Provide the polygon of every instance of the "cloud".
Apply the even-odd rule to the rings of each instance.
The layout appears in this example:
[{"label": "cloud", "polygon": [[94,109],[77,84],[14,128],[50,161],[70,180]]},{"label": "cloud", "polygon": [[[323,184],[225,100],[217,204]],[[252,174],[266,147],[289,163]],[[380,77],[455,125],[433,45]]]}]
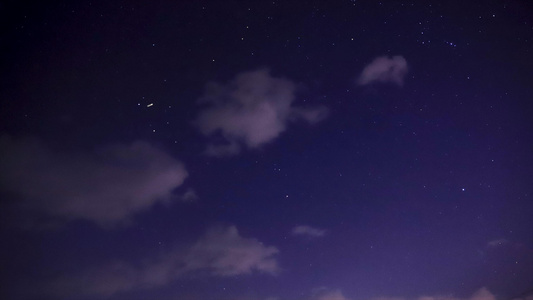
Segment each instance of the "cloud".
[{"label": "cloud", "polygon": [[[425,296],[421,296],[415,299],[418,300],[496,300],[495,296],[486,288],[482,286],[482,288],[475,292],[471,297],[465,298],[458,298],[453,296],[447,295]],[[407,300],[406,298],[396,297],[379,297],[372,300]]]},{"label": "cloud", "polygon": [[190,188],[182,195],[181,195],[180,199],[185,202],[195,202],[198,198],[198,196],[195,191],[191,188]]},{"label": "cloud", "polygon": [[[412,300],[410,299],[419,300],[496,300],[495,296],[487,288],[483,287],[467,298],[459,298],[452,296],[441,295],[433,296],[422,296],[415,298],[391,297],[376,297],[371,300]],[[310,300],[350,300],[338,289],[334,290],[324,287],[314,288],[311,294]]]},{"label": "cloud", "polygon": [[313,294],[312,300],[349,300],[349,298],[345,297],[341,291],[337,289],[338,290],[329,290],[325,288],[319,288],[314,291]]},{"label": "cloud", "polygon": [[20,199],[18,203],[25,211],[41,212],[50,217],[62,220],[85,219],[105,227],[125,222],[133,215],[149,208],[157,202],[172,201],[172,191],[181,185],[188,174],[182,163],[146,142],[139,141],[128,145],[110,145],[89,153],[63,153],[48,147],[36,138],[24,138],[16,140],[2,135],[0,139],[0,187]]},{"label": "cloud", "polygon": [[280,252],[274,247],[266,247],[260,242],[255,239],[248,239],[240,237],[236,227],[232,226],[227,228],[220,228],[209,231],[206,236],[195,244],[191,249],[185,259],[185,270],[210,269],[213,275],[228,276],[243,274],[249,274],[254,270],[273,275],[279,272],[279,268],[277,262],[272,256]]},{"label": "cloud", "polygon": [[468,300],[496,300],[496,298],[487,288],[483,287],[473,294]]},{"label": "cloud", "polygon": [[293,235],[297,235],[310,237],[312,238],[321,237],[325,235],[326,234],[326,230],[322,229],[314,228],[310,226],[302,225],[294,227],[291,231]]},{"label": "cloud", "polygon": [[418,297],[418,299],[416,300],[496,300],[495,296],[487,289],[487,288],[483,287],[482,288],[475,292],[471,297],[464,299],[451,296],[424,296]]},{"label": "cloud", "polygon": [[389,83],[395,84],[399,86],[403,86],[404,78],[408,71],[407,62],[403,56],[394,56],[390,58],[386,56],[382,56],[376,58],[369,64],[363,70],[357,81],[358,85],[365,85],[376,82]]},{"label": "cloud", "polygon": [[199,273],[222,277],[250,274],[254,272],[276,275],[280,270],[275,255],[279,252],[277,248],[271,246],[267,246],[255,239],[240,236],[235,226],[213,228],[191,246],[178,248],[146,261],[139,266],[122,262],[115,262],[105,266],[89,270],[81,274],[57,279],[47,285],[45,293],[64,298],[68,298],[74,295],[93,295],[106,297],[120,292],[164,286],[180,278]]},{"label": "cloud", "polygon": [[207,85],[204,96],[198,102],[207,106],[199,115],[194,123],[201,133],[207,136],[212,136],[217,133],[221,134],[223,139],[222,143],[212,144],[207,147],[206,154],[216,156],[238,154],[243,144],[250,148],[257,148],[277,138],[287,127],[290,121],[303,120],[312,124],[318,122],[326,117],[328,110],[322,106],[305,108],[291,106],[295,98],[296,85],[288,79],[272,77],[266,69],[240,73],[227,84],[211,83]]},{"label": "cloud", "polygon": [[497,247],[505,245],[509,243],[510,242],[506,239],[501,238],[503,239],[498,239],[492,240],[487,243],[487,247]]}]

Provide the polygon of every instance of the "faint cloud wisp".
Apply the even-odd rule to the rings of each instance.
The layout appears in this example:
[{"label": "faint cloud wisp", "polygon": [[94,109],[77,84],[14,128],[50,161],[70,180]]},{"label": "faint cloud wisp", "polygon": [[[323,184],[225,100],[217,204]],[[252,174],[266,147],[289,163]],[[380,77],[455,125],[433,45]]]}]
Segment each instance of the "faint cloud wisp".
[{"label": "faint cloud wisp", "polygon": [[[418,300],[496,300],[495,296],[485,287],[482,287],[474,293],[471,297],[465,298],[461,298],[455,297],[451,295],[443,295],[425,296],[421,296],[415,299]],[[396,297],[379,297],[372,300],[408,300],[408,298]]]},{"label": "faint cloud wisp", "polygon": [[326,230],[322,229],[320,229],[305,225],[301,225],[293,228],[291,232],[293,235],[310,237],[311,238],[323,237],[326,233]]},{"label": "faint cloud wisp", "polygon": [[341,291],[339,290],[322,290],[318,292],[317,292],[312,299],[313,300],[350,300],[349,298],[345,297]]},{"label": "faint cloud wisp", "polygon": [[394,56],[390,58],[386,56],[376,57],[370,64],[365,67],[357,80],[357,85],[367,85],[375,82],[388,83],[392,83],[403,87],[404,78],[408,71],[408,67],[407,62],[403,56]]},{"label": "faint cloud wisp", "polygon": [[509,243],[510,242],[506,239],[502,238],[503,239],[497,239],[489,241],[487,244],[488,247],[497,247],[505,245]]},{"label": "faint cloud wisp", "polygon": [[140,266],[122,262],[116,262],[86,271],[80,274],[59,278],[49,283],[45,288],[45,293],[63,298],[67,298],[73,295],[94,295],[107,297],[120,292],[164,286],[175,280],[196,274],[224,277],[250,274],[254,271],[275,276],[280,270],[275,256],[279,253],[278,249],[272,246],[266,246],[256,239],[242,237],[235,226],[212,228],[201,238],[189,247],[181,247],[147,260]]}]

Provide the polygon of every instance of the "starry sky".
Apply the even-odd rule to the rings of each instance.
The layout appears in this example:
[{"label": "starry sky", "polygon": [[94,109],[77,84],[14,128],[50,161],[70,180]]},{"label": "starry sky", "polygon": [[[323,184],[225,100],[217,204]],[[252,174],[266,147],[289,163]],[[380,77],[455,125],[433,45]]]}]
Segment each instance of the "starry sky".
[{"label": "starry sky", "polygon": [[2,2],[0,97],[0,298],[9,300],[90,299],[130,300],[488,300],[533,299],[533,5],[527,1],[359,1],[355,0],[271,1],[6,1]]}]

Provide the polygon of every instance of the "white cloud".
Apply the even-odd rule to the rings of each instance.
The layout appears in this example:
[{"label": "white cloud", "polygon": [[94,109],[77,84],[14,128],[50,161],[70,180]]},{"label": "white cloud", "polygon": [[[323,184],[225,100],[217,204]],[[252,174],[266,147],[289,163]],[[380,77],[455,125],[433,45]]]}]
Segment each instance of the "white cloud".
[{"label": "white cloud", "polygon": [[385,56],[375,58],[369,65],[364,68],[357,81],[358,85],[366,85],[374,82],[391,83],[401,86],[403,85],[405,75],[407,74],[408,70],[407,62],[403,56],[394,56],[391,58]]},{"label": "white cloud", "polygon": [[321,237],[325,235],[327,230],[315,228],[310,226],[302,225],[294,227],[291,231],[293,235],[298,235],[310,237],[314,238],[317,237]]},{"label": "white cloud", "polygon": [[237,75],[233,80],[226,84],[211,83],[207,85],[205,94],[198,102],[208,105],[199,115],[194,123],[204,135],[210,136],[217,133],[221,134],[224,140],[223,145],[211,144],[207,149],[205,153],[216,156],[238,154],[242,143],[250,148],[256,148],[273,140],[286,130],[288,122],[302,119],[310,123],[315,123],[325,118],[328,110],[323,106],[308,108],[296,108],[291,106],[295,98],[296,85],[288,79],[272,77],[266,69],[261,69],[255,71],[245,72]]},{"label": "white cloud", "polygon": [[68,297],[72,295],[88,295],[109,296],[119,292],[150,288],[167,285],[171,282],[189,275],[201,273],[223,277],[248,274],[255,272],[276,275],[280,270],[275,255],[279,252],[277,248],[270,246],[266,246],[256,239],[241,237],[234,226],[210,229],[204,236],[191,246],[178,248],[146,261],[140,266],[122,262],[116,262],[106,266],[89,270],[80,275],[70,276],[56,280],[49,284],[46,289],[47,293],[61,297]]},{"label": "white cloud", "polygon": [[0,140],[0,185],[6,190],[20,198],[20,206],[27,210],[42,213],[50,217],[63,220],[84,219],[92,221],[102,226],[109,226],[125,222],[133,215],[149,208],[157,202],[171,201],[173,189],[180,186],[188,174],[183,164],[166,153],[141,140],[128,145],[109,145],[91,153],[62,153],[46,146],[40,140],[33,138],[26,138],[15,140],[4,135]]}]

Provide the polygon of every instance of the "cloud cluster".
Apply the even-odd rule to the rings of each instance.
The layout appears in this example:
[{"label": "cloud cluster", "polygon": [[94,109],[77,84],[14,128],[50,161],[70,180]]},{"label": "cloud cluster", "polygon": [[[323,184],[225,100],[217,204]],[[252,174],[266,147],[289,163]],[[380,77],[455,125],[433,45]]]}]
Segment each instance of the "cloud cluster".
[{"label": "cloud cluster", "polygon": [[[406,300],[410,299],[419,300],[496,300],[495,296],[486,288],[484,287],[474,293],[471,297],[465,298],[459,298],[452,296],[439,295],[437,296],[422,296],[415,298],[389,297],[380,297],[372,298],[372,300]],[[311,294],[310,300],[350,300],[338,289],[329,289],[325,287],[320,287],[313,290]]]},{"label": "cloud cluster", "polygon": [[[415,299],[418,300],[496,300],[495,296],[487,288],[483,287],[475,292],[471,297],[467,298],[459,298],[452,296],[447,295],[427,296],[421,296]],[[377,298],[374,298],[374,300],[405,300],[405,298],[397,297],[381,297]]]},{"label": "cloud cluster", "polygon": [[79,275],[60,278],[48,284],[45,292],[62,298],[68,298],[73,295],[84,295],[109,296],[120,292],[164,286],[175,280],[194,274],[202,273],[207,275],[224,277],[237,275],[250,274],[255,271],[261,273],[276,275],[280,270],[275,255],[279,252],[277,248],[270,246],[266,246],[256,239],[241,237],[235,226],[212,228],[197,242],[186,248],[177,248],[145,262],[139,266],[122,262],[116,262],[102,267],[89,270]]},{"label": "cloud cluster", "polygon": [[172,191],[183,183],[188,174],[183,164],[166,153],[141,140],[128,145],[110,145],[89,153],[62,153],[51,149],[35,138],[26,138],[15,140],[4,135],[0,140],[0,184],[3,189],[17,196],[20,200],[20,207],[62,220],[83,219],[92,221],[102,226],[110,226],[126,221],[133,215],[150,207],[158,201],[169,201],[172,197]]},{"label": "cloud cluster", "polygon": [[291,232],[294,235],[304,236],[312,238],[322,237],[326,234],[326,230],[322,229],[315,228],[310,226],[302,225],[293,228]]},{"label": "cloud cluster", "polygon": [[369,65],[364,68],[357,81],[358,85],[367,85],[375,82],[388,83],[392,83],[403,87],[404,78],[408,71],[407,62],[403,56],[394,56],[390,58],[386,56],[376,57]]},{"label": "cloud cluster", "polygon": [[310,123],[315,123],[325,118],[328,110],[323,106],[309,108],[295,107],[291,106],[295,98],[296,85],[288,79],[272,77],[266,69],[261,69],[255,71],[245,72],[237,75],[233,80],[226,84],[211,83],[207,85],[205,95],[198,101],[207,106],[199,115],[194,123],[201,132],[208,137],[220,132],[224,143],[210,144],[205,152],[209,155],[218,156],[235,154],[239,152],[242,144],[250,148],[256,148],[275,139],[286,129],[289,121],[304,120]]}]

